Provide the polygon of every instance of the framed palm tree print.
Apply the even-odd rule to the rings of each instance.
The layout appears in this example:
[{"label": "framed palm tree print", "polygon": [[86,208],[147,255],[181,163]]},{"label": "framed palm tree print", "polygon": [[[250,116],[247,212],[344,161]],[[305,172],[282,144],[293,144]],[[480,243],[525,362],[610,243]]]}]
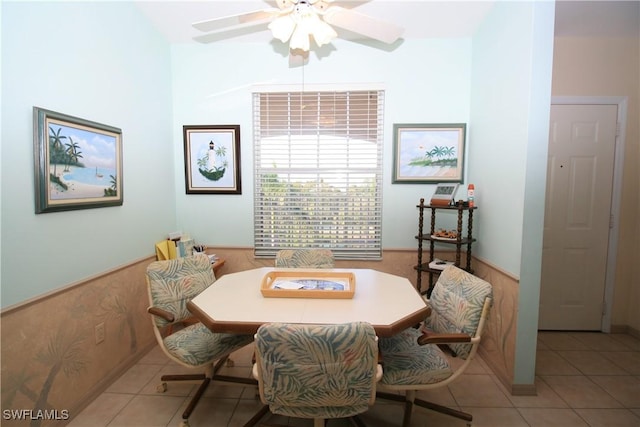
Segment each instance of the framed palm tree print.
[{"label": "framed palm tree print", "polygon": [[183,126],[184,140],[186,194],[241,194],[240,151],[240,125],[202,125],[188,126]]},{"label": "framed palm tree print", "polygon": [[122,136],[121,129],[111,126],[36,107],[34,107],[35,199],[35,214],[61,211],[123,205]]},{"label": "framed palm tree print", "polygon": [[463,182],[465,141],[466,135],[466,124],[462,123],[455,124],[394,124],[394,150],[393,183],[426,183]]}]

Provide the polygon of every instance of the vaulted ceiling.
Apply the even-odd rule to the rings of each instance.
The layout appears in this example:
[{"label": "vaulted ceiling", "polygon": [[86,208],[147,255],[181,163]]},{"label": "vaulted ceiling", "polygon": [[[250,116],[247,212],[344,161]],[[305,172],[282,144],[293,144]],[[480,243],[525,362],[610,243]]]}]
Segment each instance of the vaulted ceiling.
[{"label": "vaulted ceiling", "polygon": [[[405,28],[403,39],[467,37],[472,35],[496,1],[445,1],[427,0],[423,1],[383,0],[333,0],[333,4],[355,9],[359,12],[376,18],[386,20]],[[556,36],[640,36],[640,1],[593,1],[561,0],[556,2]],[[171,43],[194,43],[193,37],[204,34],[190,26],[195,22],[257,10],[276,7],[275,1],[246,0],[154,1],[135,1],[140,9]],[[273,38],[265,22],[259,25],[241,27],[218,34],[217,41],[269,41]],[[358,35],[337,29],[340,38],[357,39]]]}]

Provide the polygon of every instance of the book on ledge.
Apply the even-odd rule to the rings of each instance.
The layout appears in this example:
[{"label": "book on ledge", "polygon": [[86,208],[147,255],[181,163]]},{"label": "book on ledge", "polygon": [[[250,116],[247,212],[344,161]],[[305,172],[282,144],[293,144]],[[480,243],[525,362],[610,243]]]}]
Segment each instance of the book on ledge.
[{"label": "book on ledge", "polygon": [[170,240],[166,240],[156,243],[155,247],[157,260],[165,260],[174,259],[178,258],[176,245],[174,241]]},{"label": "book on ledge", "polygon": [[429,268],[435,270],[444,270],[447,266],[451,265],[455,265],[453,261],[447,261],[436,258],[434,258],[434,260],[429,263]]}]

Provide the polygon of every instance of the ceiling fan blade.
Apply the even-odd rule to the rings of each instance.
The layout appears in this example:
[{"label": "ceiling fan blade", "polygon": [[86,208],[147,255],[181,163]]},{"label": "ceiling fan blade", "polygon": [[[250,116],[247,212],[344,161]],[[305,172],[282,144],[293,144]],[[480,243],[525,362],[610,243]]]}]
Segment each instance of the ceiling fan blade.
[{"label": "ceiling fan blade", "polygon": [[[288,8],[297,4],[301,1],[299,0],[275,0],[275,2],[280,9],[288,9]],[[328,3],[335,1],[333,0],[304,0],[305,2],[315,6],[319,5],[317,4]]]},{"label": "ceiling fan blade", "polygon": [[323,15],[324,21],[328,23],[349,31],[363,35],[369,38],[391,44],[401,37],[404,31],[403,28],[391,23],[366,15],[360,13],[350,9],[346,9],[338,6],[330,6]]},{"label": "ceiling fan blade", "polygon": [[203,34],[192,38],[194,41],[205,44],[226,40],[251,34],[257,31],[267,30],[267,23],[265,22],[259,24],[231,27],[227,29],[217,31]]},{"label": "ceiling fan blade", "polygon": [[269,21],[275,16],[283,12],[277,9],[264,9],[240,14],[197,22],[192,24],[193,27],[201,31],[206,32],[225,30],[232,27],[250,24],[257,24]]},{"label": "ceiling fan blade", "polygon": [[330,5],[334,0],[308,0],[308,1],[318,12],[319,13],[323,13],[327,10]]},{"label": "ceiling fan blade", "polygon": [[277,6],[282,10],[288,9],[295,5],[298,1],[299,0],[276,0]]}]

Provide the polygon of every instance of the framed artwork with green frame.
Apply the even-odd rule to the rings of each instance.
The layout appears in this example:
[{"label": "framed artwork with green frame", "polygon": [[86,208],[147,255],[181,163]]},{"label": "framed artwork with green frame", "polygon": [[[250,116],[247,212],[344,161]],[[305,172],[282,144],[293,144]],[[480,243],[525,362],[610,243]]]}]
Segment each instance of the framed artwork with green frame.
[{"label": "framed artwork with green frame", "polygon": [[187,194],[241,194],[240,141],[240,125],[235,125],[183,125],[185,166],[185,182]]},{"label": "framed artwork with green frame", "polygon": [[118,128],[33,106],[34,135],[35,207],[35,214],[72,210],[118,206],[123,204],[122,131]]},{"label": "framed artwork with green frame", "polygon": [[466,123],[454,123],[452,124],[394,124],[393,128],[394,136],[394,144],[393,183],[430,183],[453,182],[459,183],[463,181]]}]

